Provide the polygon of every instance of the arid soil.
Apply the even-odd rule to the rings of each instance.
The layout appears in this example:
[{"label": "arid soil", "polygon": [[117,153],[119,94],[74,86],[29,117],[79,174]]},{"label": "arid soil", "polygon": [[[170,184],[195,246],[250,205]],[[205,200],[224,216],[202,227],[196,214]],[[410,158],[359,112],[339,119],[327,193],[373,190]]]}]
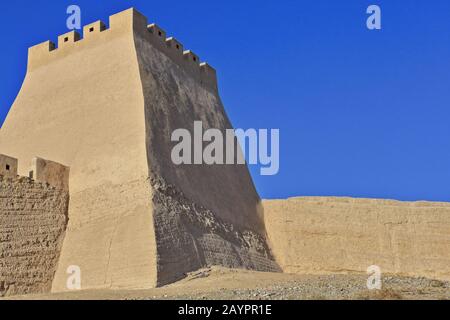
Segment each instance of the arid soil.
[{"label": "arid soil", "polygon": [[23,296],[17,296],[9,299],[49,299],[53,300],[68,299],[94,299],[137,300],[170,299],[207,300],[211,299],[228,300],[244,299],[257,300],[300,300],[383,299],[450,299],[450,282],[441,281],[423,278],[413,278],[384,275],[383,280],[383,286],[382,290],[369,291],[366,286],[367,276],[363,274],[342,275],[302,275],[255,272],[243,270],[234,270],[213,267],[189,274],[186,278],[176,283],[161,288],[141,290],[104,290],[80,291],[67,293]]}]

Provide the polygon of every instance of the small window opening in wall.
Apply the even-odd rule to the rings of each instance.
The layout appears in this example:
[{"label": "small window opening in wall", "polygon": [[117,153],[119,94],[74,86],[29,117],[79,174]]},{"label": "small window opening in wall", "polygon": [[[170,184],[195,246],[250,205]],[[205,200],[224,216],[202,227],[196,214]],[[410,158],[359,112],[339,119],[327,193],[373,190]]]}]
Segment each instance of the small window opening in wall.
[{"label": "small window opening in wall", "polygon": [[162,32],[160,31],[158,31],[158,35],[161,36],[162,36]]},{"label": "small window opening in wall", "polygon": [[68,42],[69,38],[67,37],[65,37],[64,40],[64,42]]},{"label": "small window opening in wall", "polygon": [[89,30],[89,32],[93,32],[94,31],[94,27],[91,27]]},{"label": "small window opening in wall", "polygon": [[7,164],[6,166],[6,170],[9,171],[10,169],[10,165]]},{"label": "small window opening in wall", "polygon": [[177,43],[176,48],[179,49],[180,49],[180,47]]},{"label": "small window opening in wall", "polygon": [[193,57],[193,61],[197,61],[197,58],[195,57]]}]

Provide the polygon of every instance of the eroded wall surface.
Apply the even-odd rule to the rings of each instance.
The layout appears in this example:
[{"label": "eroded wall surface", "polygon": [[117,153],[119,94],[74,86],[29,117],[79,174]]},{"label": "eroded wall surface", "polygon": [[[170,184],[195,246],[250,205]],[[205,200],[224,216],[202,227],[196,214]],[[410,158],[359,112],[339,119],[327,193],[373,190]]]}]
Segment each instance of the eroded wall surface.
[{"label": "eroded wall surface", "polygon": [[161,178],[153,178],[152,181],[155,230],[158,254],[158,284],[162,285],[173,282],[183,277],[186,273],[203,267],[216,265],[232,268],[244,268],[252,270],[277,272],[281,270],[276,263],[267,244],[266,235],[258,233],[252,228],[246,228],[240,225],[236,225],[220,217],[220,212],[215,212],[193,201],[180,191],[176,186],[168,184]]},{"label": "eroded wall surface", "polygon": [[67,221],[67,212],[69,196],[67,191],[53,187],[44,183],[38,183],[26,178],[6,178],[0,174],[0,296],[21,294],[50,292],[64,237]]},{"label": "eroded wall surface", "polygon": [[365,272],[370,265],[378,265],[382,272],[442,279],[450,279],[450,203],[418,202],[405,202],[386,200],[320,197],[283,199],[264,201],[266,227],[274,254],[284,272],[293,273],[332,273]]}]

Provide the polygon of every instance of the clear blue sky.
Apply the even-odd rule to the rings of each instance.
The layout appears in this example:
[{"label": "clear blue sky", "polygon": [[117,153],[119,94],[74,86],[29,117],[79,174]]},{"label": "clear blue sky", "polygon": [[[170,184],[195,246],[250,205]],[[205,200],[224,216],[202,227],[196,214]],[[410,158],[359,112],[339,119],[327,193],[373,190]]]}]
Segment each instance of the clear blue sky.
[{"label": "clear blue sky", "polygon": [[[3,2],[0,14],[0,32],[3,45],[0,54],[0,124],[3,120],[21,85],[26,69],[27,47],[49,39],[55,41],[58,35],[66,32],[66,7],[72,3],[81,6],[83,25],[102,18],[106,23],[109,15],[133,6],[147,16],[150,22],[156,22],[217,69],[221,94],[227,111],[236,128],[279,128],[281,137],[280,172],[274,177],[261,177],[257,167],[251,168],[258,191],[264,198],[281,198],[300,195],[325,195],[392,198],[403,200],[433,200],[450,201],[450,0],[391,0],[227,1],[112,1],[100,0],[78,1],[17,1]],[[371,4],[378,4],[382,10],[382,31],[370,31],[365,27],[366,9]]]}]

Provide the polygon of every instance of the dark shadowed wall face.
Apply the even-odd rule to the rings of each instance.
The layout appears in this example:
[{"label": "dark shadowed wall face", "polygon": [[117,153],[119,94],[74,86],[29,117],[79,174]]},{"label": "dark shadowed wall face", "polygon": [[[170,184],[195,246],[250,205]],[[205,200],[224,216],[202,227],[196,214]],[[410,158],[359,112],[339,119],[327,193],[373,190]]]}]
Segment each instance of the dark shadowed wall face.
[{"label": "dark shadowed wall face", "polygon": [[279,271],[266,242],[262,208],[261,203],[246,165],[175,165],[171,158],[172,147],[177,143],[171,141],[172,132],[178,129],[186,129],[192,133],[195,121],[202,121],[204,129],[214,128],[223,131],[232,127],[216,89],[215,78],[206,78],[203,66],[195,55],[184,55],[173,48],[168,49],[167,44],[156,35],[142,27],[134,33],[145,104],[146,134],[146,146],[152,189],[152,203],[154,210],[155,233],[158,255],[158,285],[167,284],[182,277],[188,272],[205,266],[216,265],[265,271]]}]

